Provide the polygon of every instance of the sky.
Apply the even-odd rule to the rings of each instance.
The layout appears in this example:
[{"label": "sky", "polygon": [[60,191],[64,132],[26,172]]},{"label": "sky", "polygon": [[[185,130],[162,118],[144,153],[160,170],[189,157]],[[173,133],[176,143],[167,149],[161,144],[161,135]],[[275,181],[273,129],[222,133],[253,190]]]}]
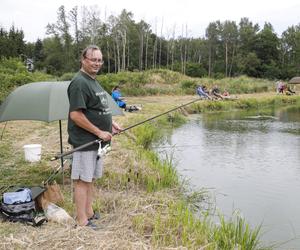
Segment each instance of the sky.
[{"label": "sky", "polygon": [[219,20],[223,22],[227,20],[234,21],[238,24],[241,18],[246,17],[255,24],[257,23],[262,29],[265,22],[270,22],[279,37],[289,27],[300,24],[300,15],[299,17],[300,4],[300,0],[250,0],[246,1],[240,0],[156,0],[85,0],[83,1],[75,0],[0,0],[0,26],[8,31],[12,25],[24,31],[25,41],[30,42],[35,42],[38,38],[42,39],[46,37],[46,27],[48,23],[55,23],[57,19],[57,10],[63,4],[68,13],[73,7],[78,6],[79,12],[82,5],[92,8],[96,8],[99,12],[102,19],[111,14],[115,15],[119,15],[123,8],[133,13],[133,18],[137,23],[142,19],[151,25],[152,31],[160,35],[162,30],[163,37],[171,36],[175,26],[176,37],[181,35],[183,30],[186,36],[186,29],[188,37],[204,37],[206,29],[210,23]]}]

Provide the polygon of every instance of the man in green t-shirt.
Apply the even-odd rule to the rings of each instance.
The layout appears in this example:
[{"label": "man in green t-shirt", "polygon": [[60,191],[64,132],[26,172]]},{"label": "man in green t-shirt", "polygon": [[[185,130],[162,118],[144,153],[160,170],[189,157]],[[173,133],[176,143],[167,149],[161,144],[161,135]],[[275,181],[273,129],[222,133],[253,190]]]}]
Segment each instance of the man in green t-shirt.
[{"label": "man in green t-shirt", "polygon": [[[102,145],[110,142],[113,134],[121,132],[119,125],[113,121],[106,94],[96,79],[97,74],[103,64],[102,54],[100,50],[97,46],[91,45],[84,49],[81,56],[81,69],[72,80],[68,89],[68,96],[70,105],[68,123],[69,143],[75,148],[100,138],[102,141]],[[98,145],[94,145],[73,153],[73,157],[71,178],[74,180],[74,198],[75,202],[77,223],[82,226],[88,226],[94,229],[98,228],[92,221],[92,219],[97,219],[92,207],[93,199],[93,181],[102,176],[102,159],[97,155]]]}]

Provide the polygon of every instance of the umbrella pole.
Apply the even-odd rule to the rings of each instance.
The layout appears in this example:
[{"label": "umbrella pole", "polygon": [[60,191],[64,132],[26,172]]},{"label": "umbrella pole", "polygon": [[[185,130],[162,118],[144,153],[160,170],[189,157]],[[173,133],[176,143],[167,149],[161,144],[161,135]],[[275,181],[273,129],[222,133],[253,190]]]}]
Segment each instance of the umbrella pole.
[{"label": "umbrella pole", "polygon": [[1,138],[0,140],[2,140],[5,128],[6,128],[7,122],[6,122],[2,131]]},{"label": "umbrella pole", "polygon": [[[62,139],[62,127],[61,120],[59,120],[59,124],[60,138],[60,150],[61,154],[63,154],[63,150]],[[61,165],[62,175],[62,179],[63,189],[64,187],[64,166],[63,157],[61,157]]]}]

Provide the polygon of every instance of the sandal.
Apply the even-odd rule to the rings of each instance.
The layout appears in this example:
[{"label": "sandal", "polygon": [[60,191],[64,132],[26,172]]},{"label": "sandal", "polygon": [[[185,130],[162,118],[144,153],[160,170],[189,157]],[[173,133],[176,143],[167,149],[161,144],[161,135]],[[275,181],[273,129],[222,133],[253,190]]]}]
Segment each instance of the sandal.
[{"label": "sandal", "polygon": [[93,216],[92,216],[88,219],[89,221],[92,220],[99,220],[100,218],[100,213],[96,212],[94,212]]},{"label": "sandal", "polygon": [[99,230],[99,227],[90,220],[88,220],[88,222],[85,226],[90,228],[94,230]]}]

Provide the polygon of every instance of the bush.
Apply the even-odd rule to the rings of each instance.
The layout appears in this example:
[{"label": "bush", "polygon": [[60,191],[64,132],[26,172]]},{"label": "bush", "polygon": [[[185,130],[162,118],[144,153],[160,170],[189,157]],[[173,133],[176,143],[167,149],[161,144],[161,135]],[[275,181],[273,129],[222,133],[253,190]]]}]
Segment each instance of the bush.
[{"label": "bush", "polygon": [[185,80],[181,82],[181,88],[184,89],[191,89],[189,88],[195,89],[197,84],[196,85],[196,81],[194,80]]},{"label": "bush", "polygon": [[186,75],[190,76],[191,77],[203,77],[203,76],[207,75],[207,71],[206,70],[201,64],[197,63],[187,63],[186,66]]},{"label": "bush", "polygon": [[69,73],[65,73],[60,77],[59,78],[60,81],[68,81],[72,80],[72,79],[76,73],[72,73],[70,71]]},{"label": "bush", "polygon": [[182,78],[187,78],[178,72],[175,72],[170,70],[164,69],[155,69],[153,70],[149,70],[148,72],[150,76],[149,77],[153,78],[153,75],[157,75],[162,80],[158,83],[169,84],[175,84],[180,82]]},{"label": "bush", "polygon": [[1,59],[0,62],[0,77],[1,81],[0,88],[0,102],[2,102],[7,95],[16,87],[23,85],[27,83],[34,82],[50,80],[51,80],[55,79],[51,76],[40,72],[33,72],[35,73],[28,72],[25,66],[20,60],[21,59],[14,58],[10,58],[12,59]]}]

